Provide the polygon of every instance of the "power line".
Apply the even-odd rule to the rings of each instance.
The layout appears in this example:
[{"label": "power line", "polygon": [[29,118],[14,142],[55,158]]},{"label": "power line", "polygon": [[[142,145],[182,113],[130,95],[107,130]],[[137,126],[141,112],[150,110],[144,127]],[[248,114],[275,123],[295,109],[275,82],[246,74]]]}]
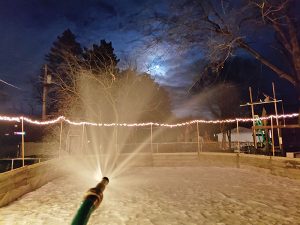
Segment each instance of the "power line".
[{"label": "power line", "polygon": [[7,85],[17,89],[22,90],[22,89],[16,86],[5,81],[1,79],[0,78],[0,82],[1,82]]}]

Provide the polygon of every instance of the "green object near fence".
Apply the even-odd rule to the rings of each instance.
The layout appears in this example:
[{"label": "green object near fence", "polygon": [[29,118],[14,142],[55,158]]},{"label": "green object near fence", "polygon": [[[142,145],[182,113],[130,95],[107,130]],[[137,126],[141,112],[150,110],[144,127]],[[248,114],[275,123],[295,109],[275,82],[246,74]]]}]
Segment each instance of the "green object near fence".
[{"label": "green object near fence", "polygon": [[[257,129],[258,142],[262,144],[266,145],[267,139],[265,130],[261,129]],[[262,126],[264,125],[261,119],[259,119],[259,118],[256,114],[255,116],[255,126]],[[271,143],[270,139],[268,144],[272,144]]]},{"label": "green object near fence", "polygon": [[[261,143],[265,143],[266,141],[265,131],[261,129],[258,129],[257,131],[258,137],[258,141]],[[255,126],[262,126],[263,124],[261,120],[260,120],[258,116],[256,116],[255,121]]]}]

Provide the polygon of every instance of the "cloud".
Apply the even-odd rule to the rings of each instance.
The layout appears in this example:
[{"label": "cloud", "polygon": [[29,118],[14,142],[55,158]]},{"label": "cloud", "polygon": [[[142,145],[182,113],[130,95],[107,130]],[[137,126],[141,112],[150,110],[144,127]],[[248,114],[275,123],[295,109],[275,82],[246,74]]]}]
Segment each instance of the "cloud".
[{"label": "cloud", "polygon": [[157,77],[157,81],[162,84],[165,85],[176,87],[181,87],[190,88],[192,85],[196,77],[201,73],[203,66],[203,64],[202,60],[195,58],[191,58],[189,59],[183,56],[179,56],[179,57],[170,58],[166,61],[164,63],[165,67],[167,68],[165,74],[162,75]]},{"label": "cloud", "polygon": [[63,21],[76,24],[79,26],[86,25],[93,21],[97,19],[105,18],[118,15],[114,6],[108,1],[100,1],[90,0],[80,1],[66,0],[62,1],[58,0],[47,1],[33,0],[16,0],[14,1],[1,1],[0,5],[1,19],[13,21],[15,23],[21,23],[27,26],[34,27],[41,29],[45,29],[49,25]]}]

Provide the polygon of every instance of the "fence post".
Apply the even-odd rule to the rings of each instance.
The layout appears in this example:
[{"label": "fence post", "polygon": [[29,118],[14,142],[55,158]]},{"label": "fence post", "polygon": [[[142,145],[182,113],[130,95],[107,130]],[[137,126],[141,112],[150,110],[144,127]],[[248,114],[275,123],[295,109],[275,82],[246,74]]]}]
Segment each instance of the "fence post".
[{"label": "fence post", "polygon": [[271,116],[271,131],[272,145],[272,150],[273,156],[275,156],[275,152],[274,139],[273,124],[273,116]]},{"label": "fence post", "polygon": [[200,138],[199,131],[198,120],[196,124],[197,126],[197,140],[198,154],[198,158],[200,155]]},{"label": "fence post", "polygon": [[118,126],[115,126],[115,133],[114,131],[115,135],[116,148],[116,152],[118,155]]},{"label": "fence post", "polygon": [[153,155],[153,125],[151,122],[151,128],[150,126],[151,134],[150,138],[151,144],[150,142],[151,148],[151,152]]},{"label": "fence post", "polygon": [[62,140],[62,130],[63,126],[62,122],[63,122],[61,119],[60,128],[60,138],[59,149],[58,158],[62,157],[61,156],[61,152]]},{"label": "fence post", "polygon": [[22,141],[21,145],[22,153],[22,165],[24,168],[25,163],[24,159],[25,155],[24,142],[24,119],[25,118],[21,117],[21,121],[22,133]]},{"label": "fence post", "polygon": [[82,129],[81,144],[81,153],[83,153],[84,147],[84,141],[85,129],[85,125],[83,122]]},{"label": "fence post", "polygon": [[240,138],[239,127],[239,122],[237,118],[236,122],[237,126],[237,143],[238,153],[240,153],[240,140],[239,142]]},{"label": "fence post", "polygon": [[238,119],[236,119],[237,129],[237,147],[238,149],[237,158],[236,162],[237,160],[237,168],[240,168],[240,138],[239,127],[239,123]]},{"label": "fence post", "polygon": [[12,159],[11,166],[11,170],[13,170],[14,166],[14,159]]}]

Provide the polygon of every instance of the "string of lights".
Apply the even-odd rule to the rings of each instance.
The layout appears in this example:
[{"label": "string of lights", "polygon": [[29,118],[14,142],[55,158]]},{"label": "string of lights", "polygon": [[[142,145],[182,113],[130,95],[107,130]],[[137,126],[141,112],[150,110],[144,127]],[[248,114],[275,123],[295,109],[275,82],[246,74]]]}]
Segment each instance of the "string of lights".
[{"label": "string of lights", "polygon": [[154,126],[167,127],[171,128],[176,127],[180,127],[184,126],[198,123],[203,124],[215,124],[226,123],[247,122],[251,122],[261,120],[269,120],[279,118],[277,119],[290,118],[294,118],[299,116],[299,113],[291,113],[293,114],[271,115],[266,117],[248,118],[237,118],[233,119],[215,120],[194,120],[186,122],[173,124],[157,123],[150,122],[144,123],[98,123],[82,121],[77,122],[69,120],[63,116],[60,116],[55,119],[51,120],[43,121],[34,120],[27,117],[18,117],[0,116],[0,121],[15,122],[19,122],[24,121],[31,124],[38,125],[48,125],[57,123],[61,122],[65,122],[71,125],[80,126],[90,126],[109,127],[113,127],[117,126],[122,127],[137,127]]}]

